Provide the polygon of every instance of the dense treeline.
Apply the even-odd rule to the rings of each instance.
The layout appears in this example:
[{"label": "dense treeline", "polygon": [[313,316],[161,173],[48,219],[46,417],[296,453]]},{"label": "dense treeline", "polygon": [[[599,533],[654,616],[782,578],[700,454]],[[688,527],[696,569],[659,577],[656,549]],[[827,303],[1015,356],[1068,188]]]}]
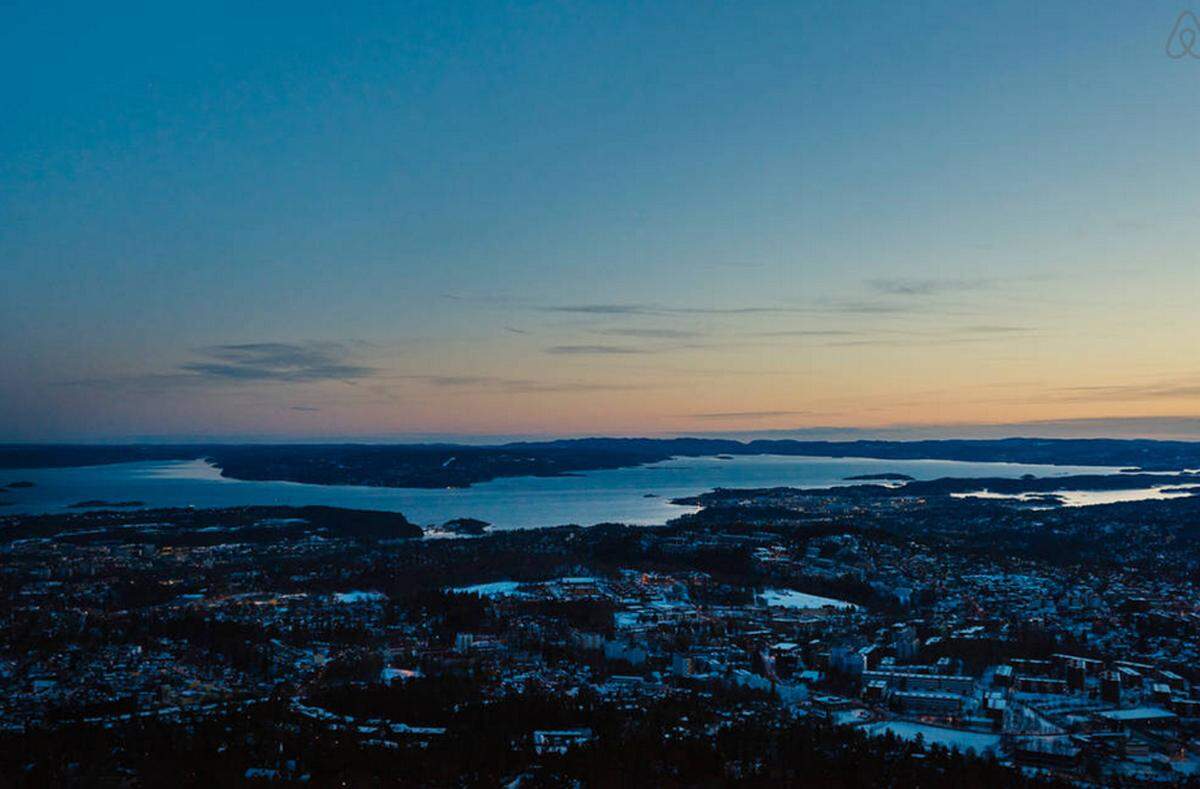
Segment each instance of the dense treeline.
[{"label": "dense treeline", "polygon": [[[667,701],[634,714],[594,700],[566,700],[532,692],[487,703],[472,702],[469,687],[440,686],[449,696],[440,704],[432,686],[395,693],[394,702],[367,702],[365,693],[323,697],[325,703],[366,713],[386,710],[401,715],[453,710],[443,734],[407,737],[358,717],[354,726],[335,726],[296,715],[282,697],[214,718],[173,723],[151,719],[137,720],[110,728],[83,726],[0,735],[0,768],[8,784],[19,786],[125,784],[133,786],[226,786],[244,783],[248,770],[273,770],[280,785],[298,784],[303,775],[312,786],[498,786],[520,777],[527,786],[558,786],[579,782],[585,786],[875,786],[972,787],[1054,785],[1025,777],[991,759],[886,737],[868,738],[864,733],[805,719],[783,720],[768,714],[747,713],[733,722],[720,720],[710,706],[691,701]],[[562,754],[538,754],[530,735],[536,728],[585,727],[595,733],[592,741]]]}]

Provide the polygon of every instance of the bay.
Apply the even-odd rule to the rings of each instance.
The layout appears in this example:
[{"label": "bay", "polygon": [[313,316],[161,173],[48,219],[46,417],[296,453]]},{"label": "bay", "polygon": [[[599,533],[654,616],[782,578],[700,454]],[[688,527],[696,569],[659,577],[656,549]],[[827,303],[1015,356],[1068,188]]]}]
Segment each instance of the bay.
[{"label": "bay", "polygon": [[90,500],[143,502],[146,507],[228,507],[252,505],[321,505],[402,512],[413,522],[426,526],[461,517],[481,518],[497,529],[542,527],[572,523],[588,525],[600,522],[658,524],[695,509],[671,504],[669,499],[698,494],[717,487],[742,488],[783,486],[818,487],[851,484],[845,477],[888,472],[903,473],[918,479],[949,477],[1018,477],[1027,473],[1039,476],[1117,472],[1111,468],[922,460],[839,459],[764,455],[728,458],[678,458],[638,467],[592,471],[564,477],[510,477],[457,489],[419,489],[316,485],[274,481],[241,481],[221,477],[218,469],[202,461],[147,462],[71,468],[5,470],[0,481],[31,480],[35,487],[0,492],[0,498],[12,504],[0,509],[0,514],[67,513],[70,505]]}]

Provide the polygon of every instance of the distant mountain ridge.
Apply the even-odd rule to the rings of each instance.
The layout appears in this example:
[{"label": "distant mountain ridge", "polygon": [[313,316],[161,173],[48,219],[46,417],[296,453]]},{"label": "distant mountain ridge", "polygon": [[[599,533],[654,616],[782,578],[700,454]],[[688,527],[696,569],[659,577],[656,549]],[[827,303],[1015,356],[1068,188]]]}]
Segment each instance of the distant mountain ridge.
[{"label": "distant mountain ridge", "polygon": [[444,444],[334,444],[0,445],[0,468],[46,468],[100,465],[129,462],[206,459],[218,466],[225,477],[248,480],[276,480],[320,484],[347,484],[392,487],[463,487],[492,479],[515,476],[555,476],[592,470],[631,467],[678,457],[774,455],[905,460],[919,459],[1132,468],[1148,471],[1175,471],[1200,468],[1200,442],[1123,439],[1054,439],[1030,438],[897,441],[867,440],[842,441],[760,440],[744,442],[728,439],[686,438],[614,438],[594,437],[484,446]]},{"label": "distant mountain ridge", "polygon": [[510,447],[584,447],[595,449],[604,447],[671,448],[673,455],[694,456],[714,454],[751,455],[771,454],[796,456],[847,457],[906,460],[925,459],[1038,464],[1114,466],[1166,471],[1200,467],[1200,442],[1148,439],[1111,439],[1099,438],[1077,439],[1013,437],[1000,439],[850,440],[844,441],[782,439],[758,439],[745,442],[723,439],[679,438],[675,439],[613,438],[591,438],[519,443],[506,445]]}]

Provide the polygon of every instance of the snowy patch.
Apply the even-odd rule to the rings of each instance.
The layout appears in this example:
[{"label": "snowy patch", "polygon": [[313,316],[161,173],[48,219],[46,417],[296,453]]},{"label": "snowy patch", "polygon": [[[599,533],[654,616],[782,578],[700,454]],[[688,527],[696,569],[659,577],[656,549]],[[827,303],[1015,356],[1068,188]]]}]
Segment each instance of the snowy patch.
[{"label": "snowy patch", "polygon": [[378,602],[387,598],[383,593],[371,591],[349,591],[351,592],[334,593],[334,600],[339,603],[351,604],[369,602]]},{"label": "snowy patch", "polygon": [[486,583],[469,586],[453,588],[447,591],[460,594],[476,594],[485,597],[510,596],[515,594],[521,585],[520,582],[504,581]]},{"label": "snowy patch", "polygon": [[1000,742],[1000,735],[960,730],[920,724],[906,721],[887,721],[868,725],[864,728],[868,733],[877,736],[889,733],[906,740],[915,740],[918,734],[922,735],[924,743],[941,745],[948,748],[955,748],[963,752],[970,748],[981,754],[988,750],[997,750]]},{"label": "snowy patch", "polygon": [[759,597],[765,605],[796,609],[819,609],[829,607],[841,609],[855,609],[859,607],[848,602],[818,596],[787,589],[766,589]]}]

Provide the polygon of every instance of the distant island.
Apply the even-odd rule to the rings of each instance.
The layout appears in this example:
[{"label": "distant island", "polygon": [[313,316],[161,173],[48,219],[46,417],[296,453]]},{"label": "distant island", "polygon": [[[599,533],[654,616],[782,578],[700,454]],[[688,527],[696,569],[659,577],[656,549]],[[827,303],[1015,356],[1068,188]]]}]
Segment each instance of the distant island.
[{"label": "distant island", "polygon": [[[7,540],[54,538],[60,542],[82,545],[101,544],[148,544],[162,546],[207,546],[227,543],[234,534],[239,544],[270,544],[293,541],[315,536],[373,544],[385,541],[422,538],[425,532],[400,513],[321,506],[249,506],[208,509],[174,508],[132,511],[111,510],[30,516],[1,516],[0,525]],[[170,529],[162,529],[162,523],[171,523]]]},{"label": "distant island", "polygon": [[141,501],[117,501],[95,500],[85,500],[67,506],[72,509],[97,508],[131,508],[144,507],[145,503]]},{"label": "distant island", "polygon": [[491,525],[489,522],[474,518],[465,517],[467,518],[458,518],[447,521],[441,526],[441,530],[445,532],[462,536],[480,536],[486,533]]},{"label": "distant island", "polygon": [[1005,496],[1026,496],[1019,504],[1062,504],[1062,497],[1055,494],[1064,491],[1082,491],[1086,492],[1148,489],[1161,488],[1166,491],[1198,493],[1200,487],[1190,483],[1200,482],[1200,473],[1175,474],[1075,475],[1055,477],[987,478],[943,478],[932,480],[913,480],[897,486],[863,484],[823,488],[795,488],[781,487],[750,489],[735,489],[719,488],[703,494],[672,499],[670,503],[686,506],[726,506],[733,502],[782,497],[798,497],[857,500],[947,497],[985,492]]},{"label": "distant island", "polygon": [[15,481],[7,484],[6,488],[13,489],[26,489],[35,487],[35,483],[28,481]]},{"label": "distant island", "polygon": [[844,477],[845,481],[900,481],[904,482],[916,480],[912,476],[901,473],[889,472],[884,473],[855,475]]}]

